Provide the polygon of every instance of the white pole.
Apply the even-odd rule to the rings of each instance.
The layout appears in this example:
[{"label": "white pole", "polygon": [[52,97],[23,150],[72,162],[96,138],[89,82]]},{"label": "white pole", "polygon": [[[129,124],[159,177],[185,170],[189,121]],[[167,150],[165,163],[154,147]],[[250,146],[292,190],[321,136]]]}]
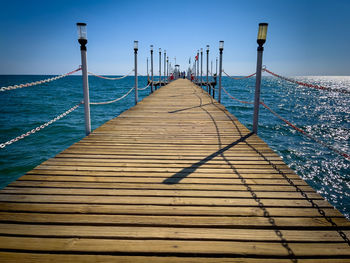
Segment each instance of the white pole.
[{"label": "white pole", "polygon": [[88,74],[87,69],[87,55],[86,46],[84,51],[84,49],[81,49],[81,53],[82,71],[83,85],[84,99],[84,103],[85,121],[85,125],[86,135],[89,135],[91,132],[91,124],[90,111],[89,92]]},{"label": "white pole", "polygon": [[261,76],[262,74],[262,63],[264,47],[263,46],[266,40],[266,36],[268,24],[266,23],[259,23],[259,29],[257,42],[258,44],[257,53],[257,57],[256,78],[256,85],[255,92],[254,105],[253,126],[253,133],[257,134],[258,130],[258,119],[259,115],[260,99]]},{"label": "white pole", "polygon": [[166,77],[168,83],[169,81],[169,59],[168,56],[166,61],[167,63],[167,73],[166,75],[167,79]]},{"label": "white pole", "polygon": [[199,50],[197,50],[197,85],[199,81]]},{"label": "white pole", "polygon": [[135,80],[135,106],[138,102],[138,84],[137,67],[137,57],[138,45],[138,41],[134,41],[134,64]]},{"label": "white pole", "polygon": [[161,48],[159,48],[159,88],[161,88]]},{"label": "white pole", "polygon": [[203,70],[202,71],[203,63],[203,50],[201,47],[201,63],[200,72],[201,70],[200,75],[200,81],[201,79],[200,87],[202,87]]},{"label": "white pole", "polygon": [[219,87],[218,102],[221,103],[221,93],[222,85],[221,87],[222,79],[222,63],[223,47],[224,41],[220,41],[219,49],[220,55],[219,73]]},{"label": "white pole", "polygon": [[154,81],[153,66],[153,45],[150,46],[151,58],[151,93],[153,93],[154,89],[154,85],[153,87]]},{"label": "white pole", "polygon": [[84,101],[85,123],[85,127],[86,135],[89,135],[91,132],[91,124],[90,111],[89,90],[88,76],[87,61],[87,50],[86,46],[87,42],[86,33],[86,23],[77,23],[78,29],[79,38],[78,41],[80,43],[81,57],[82,73],[83,87]]},{"label": "white pole", "polygon": [[256,77],[256,85],[255,92],[254,107],[253,126],[253,133],[256,133],[257,135],[258,125],[259,108],[260,104],[260,91],[261,83],[262,61],[263,51],[263,47],[259,47],[258,50],[257,58]]},{"label": "white pole", "polygon": [[209,45],[207,45],[207,51],[206,49],[207,57],[207,67],[206,78],[207,86],[206,84],[207,88],[207,93],[208,91],[210,95],[211,94],[211,90],[209,86]]},{"label": "white pole", "polygon": [[164,50],[164,82],[166,82],[166,50]]}]

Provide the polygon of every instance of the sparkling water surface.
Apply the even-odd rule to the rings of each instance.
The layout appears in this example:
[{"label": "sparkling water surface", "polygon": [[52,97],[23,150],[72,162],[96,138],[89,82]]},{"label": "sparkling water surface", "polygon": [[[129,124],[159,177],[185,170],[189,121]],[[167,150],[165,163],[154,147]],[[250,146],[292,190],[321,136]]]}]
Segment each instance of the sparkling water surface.
[{"label": "sparkling water surface", "polygon": [[[261,106],[259,118],[259,135],[272,149],[276,151],[293,170],[346,216],[350,218],[350,161],[313,141],[292,129]],[[263,76],[261,99],[276,112],[289,121],[330,145],[346,153],[350,154],[350,95],[335,92],[323,91],[301,86],[268,76]],[[83,96],[81,76],[71,76],[49,83],[0,93],[0,143],[7,141],[48,121],[80,102]],[[0,188],[2,188],[42,162],[56,155],[85,136],[83,104],[78,109],[44,129],[0,150]],[[129,77],[115,81],[101,79],[89,76],[90,101],[97,102],[111,100],[124,94],[134,85],[134,77]],[[134,92],[119,102],[107,105],[91,105],[92,130],[96,128],[134,105]],[[253,101],[254,96],[255,78],[236,80],[223,77],[223,85],[230,94],[241,100]],[[244,124],[248,129],[252,128],[253,105],[243,104],[231,99],[223,92],[221,103]],[[298,80],[333,88],[350,90],[350,77],[318,76],[308,76],[306,77],[294,77]],[[0,87],[30,82],[45,79],[52,76],[14,75],[1,75],[0,80]],[[146,87],[147,77],[139,77],[139,87]],[[140,100],[149,94],[149,89],[139,92]]]}]

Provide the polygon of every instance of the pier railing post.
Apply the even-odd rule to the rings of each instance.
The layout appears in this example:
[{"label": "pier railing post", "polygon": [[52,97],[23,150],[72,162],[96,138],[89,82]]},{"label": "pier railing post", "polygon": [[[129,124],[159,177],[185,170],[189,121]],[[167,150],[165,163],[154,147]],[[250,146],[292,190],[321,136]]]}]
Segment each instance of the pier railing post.
[{"label": "pier railing post", "polygon": [[263,44],[265,43],[266,39],[267,28],[268,24],[266,23],[260,23],[259,25],[259,29],[257,41],[258,45],[259,45],[257,49],[257,57],[256,78],[256,84],[255,93],[254,106],[253,127],[253,133],[257,134],[258,128],[258,118],[259,114],[260,98],[261,75],[262,73],[262,67],[263,49],[264,51]]},{"label": "pier railing post", "polygon": [[[213,74],[213,62],[211,59],[211,70],[210,71],[212,77]],[[214,97],[214,93],[215,87],[213,87],[212,90],[213,97]]]},{"label": "pier railing post", "polygon": [[166,76],[166,50],[164,50],[164,82],[166,82],[167,81]]},{"label": "pier railing post", "polygon": [[87,50],[86,46],[87,42],[86,27],[86,23],[77,23],[78,31],[78,42],[80,43],[81,57],[82,76],[83,82],[84,103],[85,121],[85,127],[86,135],[89,135],[91,132],[91,124],[90,111],[89,90],[88,76],[87,63]]},{"label": "pier railing post", "polygon": [[135,106],[138,102],[138,83],[137,66],[137,57],[138,45],[138,41],[134,41],[134,64],[135,80]]},{"label": "pier railing post", "polygon": [[212,88],[212,96],[215,100],[215,90],[217,81],[217,77],[216,74],[214,78],[213,76],[214,80],[214,84],[215,83],[213,87]]},{"label": "pier railing post", "polygon": [[199,82],[199,50],[197,50],[197,85]]},{"label": "pier railing post", "polygon": [[222,57],[223,55],[224,41],[220,41],[219,44],[220,59],[219,64],[219,89],[218,98],[218,102],[221,103],[221,97],[222,81],[222,62],[223,58]]},{"label": "pier railing post", "polygon": [[196,62],[196,57],[195,55],[194,62],[194,67],[193,78],[193,82],[196,82],[196,68],[197,60]]},{"label": "pier railing post", "polygon": [[159,89],[161,86],[161,48],[159,48]]},{"label": "pier railing post", "polygon": [[151,93],[153,93],[154,89],[154,85],[153,87],[154,81],[153,66],[153,45],[150,45],[151,61]]},{"label": "pier railing post", "polygon": [[203,48],[201,48],[201,59],[200,74],[200,87],[202,87],[203,72],[202,67],[203,69]]},{"label": "pier railing post", "polygon": [[210,95],[211,93],[211,89],[209,85],[209,45],[206,46],[207,62],[206,60],[207,64],[206,79],[207,92],[208,90]]},{"label": "pier railing post", "polygon": [[169,81],[169,59],[167,55],[166,62],[167,66],[167,70],[166,77],[168,83]]}]

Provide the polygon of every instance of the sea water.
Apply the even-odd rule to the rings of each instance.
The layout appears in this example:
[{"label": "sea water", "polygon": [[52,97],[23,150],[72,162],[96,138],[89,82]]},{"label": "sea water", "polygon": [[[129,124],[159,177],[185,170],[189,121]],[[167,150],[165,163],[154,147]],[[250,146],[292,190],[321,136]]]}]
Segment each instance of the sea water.
[{"label": "sea water", "polygon": [[[260,111],[258,133],[263,140],[284,159],[285,163],[346,216],[350,218],[350,161],[308,138],[288,126],[261,106]],[[323,91],[301,86],[268,76],[262,76],[261,99],[271,108],[283,117],[320,140],[346,153],[350,154],[350,95],[335,92]],[[70,76],[46,84],[9,91],[0,92],[0,143],[10,140],[52,119],[83,100],[81,76]],[[0,188],[2,188],[42,162],[56,155],[85,136],[83,104],[67,116],[40,131],[33,134],[0,150]],[[114,81],[89,76],[90,100],[94,102],[106,101],[123,96],[134,84],[134,77],[129,77]],[[91,105],[91,116],[92,130],[96,128],[134,105],[134,92],[119,102],[106,105]],[[255,78],[235,80],[223,76],[223,85],[231,95],[241,100],[254,101]],[[252,128],[253,106],[249,104],[242,104],[231,99],[223,92],[222,97],[222,104],[245,125],[250,129]],[[296,77],[297,80],[338,89],[350,90],[350,77],[318,77]],[[52,76],[26,75],[1,75],[0,80],[0,87],[42,80]],[[139,87],[146,87],[147,77],[139,77]],[[149,94],[149,89],[138,92],[140,100]]]}]

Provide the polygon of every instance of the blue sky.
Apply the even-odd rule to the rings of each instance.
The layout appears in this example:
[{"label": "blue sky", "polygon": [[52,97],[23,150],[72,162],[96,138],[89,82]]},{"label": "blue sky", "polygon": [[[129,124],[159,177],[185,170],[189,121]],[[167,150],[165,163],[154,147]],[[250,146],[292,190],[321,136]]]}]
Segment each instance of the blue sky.
[{"label": "blue sky", "polygon": [[[223,69],[231,74],[242,75],[254,72],[256,60],[256,37],[259,22],[268,22],[269,26],[264,55],[264,64],[274,71],[286,75],[350,75],[350,1],[343,0],[260,0],[182,1],[150,1],[126,1],[56,0],[46,1],[6,1],[0,0],[1,7],[0,14],[0,74],[58,74],[67,72],[77,67],[81,63],[75,22],[84,22],[88,23],[88,70],[101,74],[126,74],[133,66],[133,40],[139,40],[139,71],[144,74],[146,70],[146,59],[149,55],[149,44],[165,49],[172,60],[176,56],[178,65],[187,67],[189,56],[194,57],[196,50],[209,44],[211,49],[210,56],[215,66],[215,58],[218,54],[218,40],[225,40]],[[158,55],[156,51],[154,70],[158,71]]]}]

